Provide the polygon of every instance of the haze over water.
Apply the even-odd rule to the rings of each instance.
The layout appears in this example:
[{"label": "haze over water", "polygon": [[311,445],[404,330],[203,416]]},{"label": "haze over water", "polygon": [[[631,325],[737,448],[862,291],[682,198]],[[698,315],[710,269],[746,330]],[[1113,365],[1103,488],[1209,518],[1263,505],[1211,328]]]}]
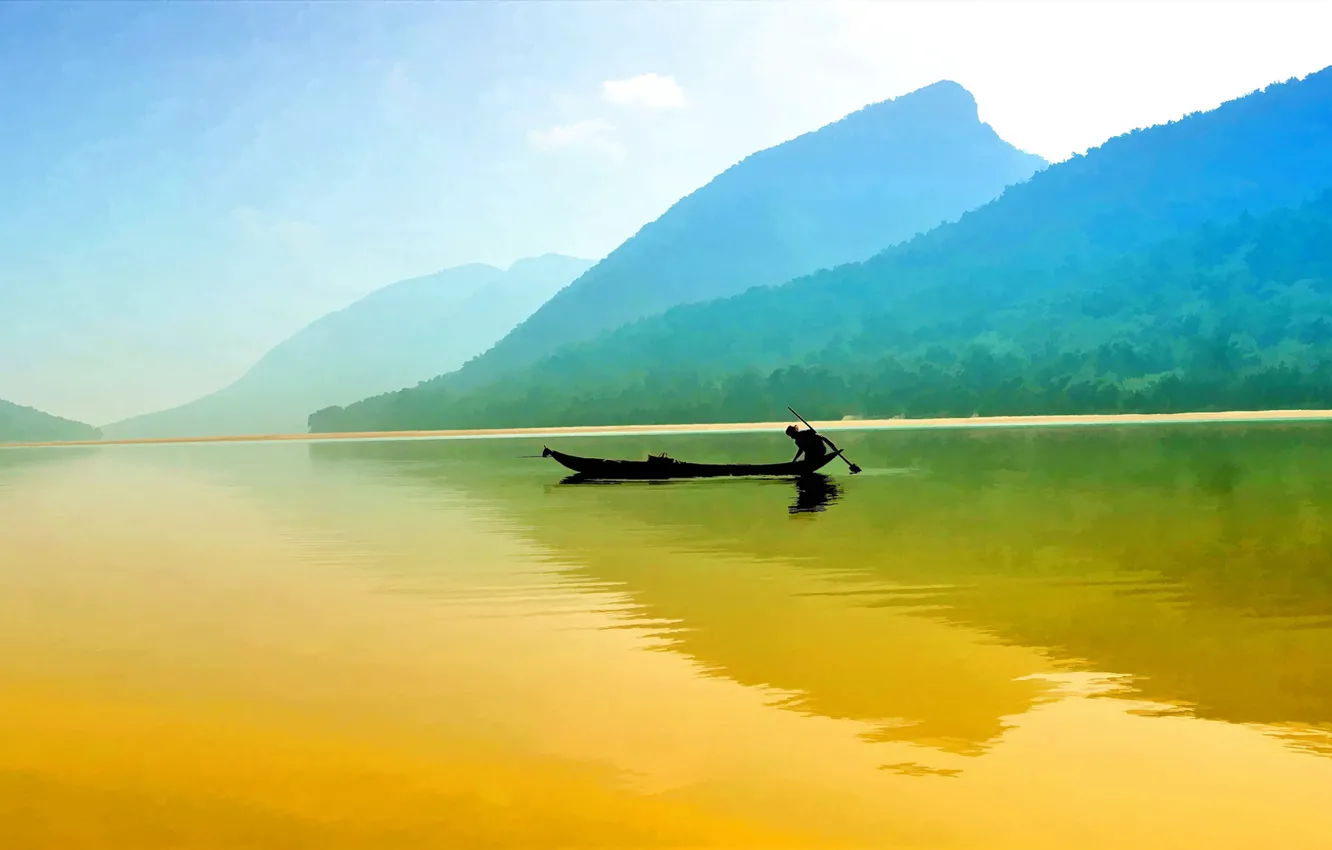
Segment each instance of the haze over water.
[{"label": "haze over water", "polygon": [[[1332,425],[1314,424],[836,433],[834,438],[866,472],[852,478],[840,464],[815,481],[718,480],[659,484],[562,484],[563,471],[530,439],[136,446],[0,452],[0,847],[271,848],[529,847],[1324,848],[1332,844]],[[662,450],[687,460],[787,460],[793,451],[783,435],[710,434],[551,439],[568,453],[634,458]]]}]

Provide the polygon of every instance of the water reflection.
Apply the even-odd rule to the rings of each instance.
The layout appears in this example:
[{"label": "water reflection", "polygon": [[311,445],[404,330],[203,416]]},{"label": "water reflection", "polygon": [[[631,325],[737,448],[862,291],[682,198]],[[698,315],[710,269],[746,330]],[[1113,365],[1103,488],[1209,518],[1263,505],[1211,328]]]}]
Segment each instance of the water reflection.
[{"label": "water reflection", "polygon": [[799,477],[794,481],[797,494],[796,500],[788,509],[791,514],[818,512],[825,511],[830,504],[840,498],[840,490],[830,477],[820,472]]},{"label": "water reflection", "polygon": [[[2,846],[167,847],[200,833],[255,847],[587,846],[950,847],[962,850],[1203,846],[1233,850],[1271,843],[1311,850],[1330,846],[1332,811],[1319,804],[1332,780],[1328,735],[1332,687],[1332,483],[1332,431],[1264,429],[1252,431],[867,435],[843,439],[870,474],[811,480],[703,481],[662,485],[564,486],[515,441],[191,447],[111,450],[68,464],[0,471],[0,800],[16,802],[21,818],[0,819]],[[687,445],[690,456],[764,455],[766,438],[732,437]],[[812,521],[792,521],[795,506],[838,505]]]},{"label": "water reflection", "polygon": [[[1010,721],[1048,698],[1050,673],[1075,670],[1123,675],[1136,697],[1162,711],[1261,727],[1310,752],[1326,753],[1332,735],[1332,486],[1332,429],[1321,426],[1210,426],[1069,431],[860,434],[843,440],[867,468],[911,467],[917,475],[847,478],[856,495],[818,524],[776,522],[769,487],[597,488],[567,502],[545,500],[532,474],[477,475],[499,449],[492,446],[319,446],[311,455],[396,458],[395,472],[417,482],[459,487],[508,514],[583,579],[625,587],[648,620],[680,623],[670,640],[674,649],[738,683],[790,691],[788,708],[875,723],[874,740],[920,742],[950,753],[981,754],[1001,738]],[[827,477],[799,483],[788,513],[816,511],[841,495]],[[707,437],[690,454],[759,454],[762,439],[731,436],[729,445]],[[709,563],[706,554],[759,559],[762,569]],[[565,507],[575,507],[587,523],[567,523]],[[632,558],[623,549],[626,534],[634,540]]]},{"label": "water reflection", "polygon": [[[750,480],[751,484],[758,483],[767,484],[777,481],[789,482],[794,486],[795,500],[787,509],[790,514],[825,512],[829,505],[841,498],[841,491],[832,478],[821,472],[791,478]],[[637,481],[625,481],[605,480],[576,473],[560,479],[560,485],[618,487],[638,488],[646,486],[697,485],[697,481],[686,479],[672,479]]]}]

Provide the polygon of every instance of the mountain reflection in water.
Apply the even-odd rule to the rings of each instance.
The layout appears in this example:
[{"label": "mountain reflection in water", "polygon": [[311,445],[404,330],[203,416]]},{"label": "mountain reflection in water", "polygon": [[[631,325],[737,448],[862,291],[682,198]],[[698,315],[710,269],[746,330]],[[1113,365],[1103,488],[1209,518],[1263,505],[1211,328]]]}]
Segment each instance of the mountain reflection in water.
[{"label": "mountain reflection in water", "polygon": [[[312,457],[369,464],[422,484],[435,481],[513,518],[542,548],[561,554],[573,576],[626,589],[647,620],[680,624],[669,637],[671,647],[744,685],[772,685],[790,694],[788,708],[874,723],[873,740],[911,740],[955,753],[983,753],[1001,739],[1011,720],[1069,688],[1065,672],[1094,673],[1146,703],[1136,711],[1175,713],[1259,727],[1306,753],[1332,753],[1332,483],[1332,427],[1324,423],[848,433],[837,440],[867,471],[804,481],[711,479],[657,485],[569,489],[569,499],[541,485],[551,468],[516,466],[514,445],[312,445]],[[771,457],[782,443],[765,435],[588,438],[569,450],[634,456],[663,448],[704,461]],[[723,572],[699,559],[707,552],[764,565],[761,571],[734,562]],[[815,511],[837,502],[817,523],[778,523],[777,516]],[[836,613],[808,607],[809,594],[841,601]],[[964,634],[989,646],[944,648]],[[772,593],[779,564],[791,593]],[[795,499],[774,504],[773,493],[795,486]],[[925,658],[937,638],[938,661]]]},{"label": "mountain reflection in water", "polygon": [[[0,452],[0,696],[0,847],[167,848],[204,834],[220,846],[364,848],[619,846],[904,847],[1000,850],[1210,847],[1325,850],[1332,838],[1332,586],[1332,428],[1317,425],[1233,427],[1186,427],[838,434],[865,474],[567,486],[523,439],[130,447],[71,452]],[[568,448],[630,456],[666,449],[702,462],[774,458],[788,450],[782,434],[594,437]]]}]

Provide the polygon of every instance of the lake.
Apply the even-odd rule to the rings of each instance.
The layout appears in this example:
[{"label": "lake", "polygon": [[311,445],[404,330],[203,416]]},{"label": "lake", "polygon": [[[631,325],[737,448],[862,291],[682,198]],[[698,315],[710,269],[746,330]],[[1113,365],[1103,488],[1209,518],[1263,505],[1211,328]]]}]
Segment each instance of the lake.
[{"label": "lake", "polygon": [[[863,474],[832,465],[812,481],[736,480],[570,485],[536,438],[0,449],[0,846],[19,848],[817,847],[822,848],[1321,848],[1332,843],[1332,426],[1316,423],[835,433]],[[696,461],[789,459],[791,444],[781,433],[551,438],[552,448],[595,456],[642,457],[650,450]]]}]

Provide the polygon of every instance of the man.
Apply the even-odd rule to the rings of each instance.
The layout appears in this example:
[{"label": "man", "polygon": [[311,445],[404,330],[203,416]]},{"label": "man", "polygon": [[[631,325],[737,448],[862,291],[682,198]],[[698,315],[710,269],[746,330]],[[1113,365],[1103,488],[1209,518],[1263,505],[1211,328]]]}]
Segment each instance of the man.
[{"label": "man", "polygon": [[784,432],[796,443],[797,451],[792,460],[794,464],[803,453],[806,459],[810,461],[816,461],[826,456],[828,452],[825,445],[836,452],[837,448],[828,438],[820,434],[811,428],[802,431],[796,425],[789,425]]}]

